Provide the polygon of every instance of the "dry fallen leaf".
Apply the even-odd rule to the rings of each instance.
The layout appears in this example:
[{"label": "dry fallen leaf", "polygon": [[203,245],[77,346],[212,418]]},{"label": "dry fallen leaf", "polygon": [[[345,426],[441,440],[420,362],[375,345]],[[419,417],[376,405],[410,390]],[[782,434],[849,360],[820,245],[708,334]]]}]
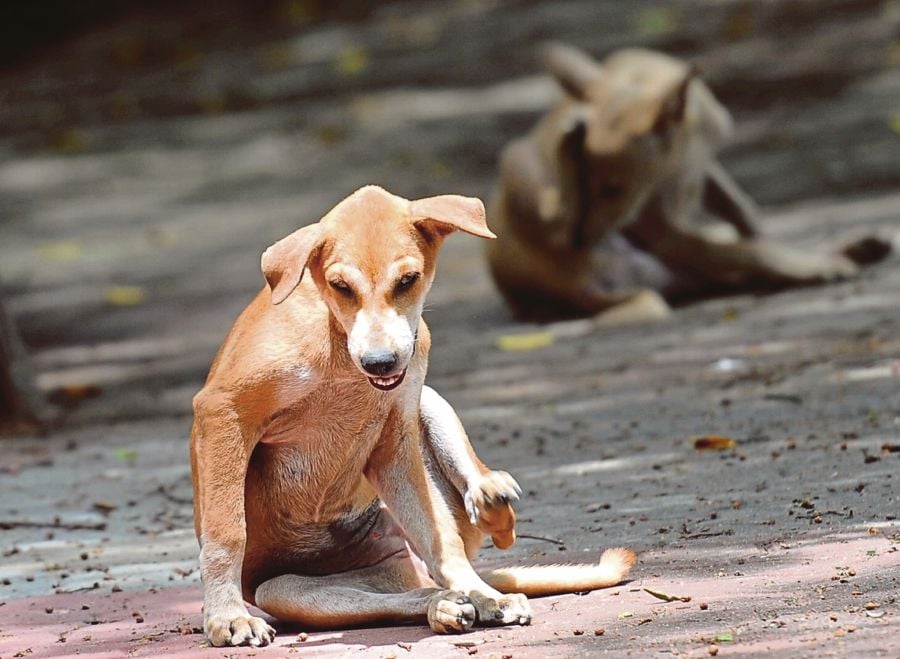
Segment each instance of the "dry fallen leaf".
[{"label": "dry fallen leaf", "polygon": [[896,133],[900,134],[900,112],[894,114],[891,118],[889,123],[891,130]]},{"label": "dry fallen leaf", "polygon": [[43,244],[36,249],[41,257],[47,260],[57,262],[69,262],[74,261],[82,257],[83,253],[83,247],[81,243],[76,241],[57,241]]},{"label": "dry fallen leaf", "polygon": [[546,347],[554,343],[555,338],[552,332],[546,331],[526,334],[504,335],[498,338],[497,345],[500,350],[512,352],[523,351],[530,351]]},{"label": "dry fallen leaf", "polygon": [[735,440],[725,436],[705,436],[692,438],[693,447],[697,450],[726,450],[736,448],[737,444]]},{"label": "dry fallen leaf", "polygon": [[110,286],[104,292],[104,297],[107,303],[116,306],[134,306],[140,304],[146,297],[145,291],[141,287],[133,286]]},{"label": "dry fallen leaf", "polygon": [[49,396],[50,400],[57,404],[63,404],[72,403],[95,397],[102,395],[103,390],[100,386],[92,384],[78,384],[61,387],[53,391]]},{"label": "dry fallen leaf", "polygon": [[336,64],[337,71],[344,76],[354,76],[360,73],[369,66],[369,56],[365,48],[354,46],[343,49],[339,55]]},{"label": "dry fallen leaf", "polygon": [[692,599],[687,596],[674,596],[661,591],[651,590],[653,589],[644,588],[644,591],[653,596],[661,600],[668,602],[679,601],[684,602],[688,602]]}]

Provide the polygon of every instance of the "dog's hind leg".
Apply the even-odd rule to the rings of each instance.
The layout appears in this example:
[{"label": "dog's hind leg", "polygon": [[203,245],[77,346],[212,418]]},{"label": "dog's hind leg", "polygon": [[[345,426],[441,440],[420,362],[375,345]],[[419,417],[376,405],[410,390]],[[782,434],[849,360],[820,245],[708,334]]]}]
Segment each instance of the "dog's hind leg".
[{"label": "dog's hind leg", "polygon": [[255,598],[257,606],[281,620],[315,628],[340,628],[379,624],[418,623],[427,622],[434,631],[440,633],[462,632],[472,628],[477,618],[476,609],[471,600],[462,593],[440,589],[426,577],[420,577],[408,553],[400,557],[393,557],[371,567],[325,576],[281,575],[265,581],[256,589]]}]

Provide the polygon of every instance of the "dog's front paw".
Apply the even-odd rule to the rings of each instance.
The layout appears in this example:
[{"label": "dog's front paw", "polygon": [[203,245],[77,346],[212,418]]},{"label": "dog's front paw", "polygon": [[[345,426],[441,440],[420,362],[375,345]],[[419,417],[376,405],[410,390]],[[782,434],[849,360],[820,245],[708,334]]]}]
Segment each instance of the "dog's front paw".
[{"label": "dog's front paw", "polygon": [[275,637],[275,630],[262,618],[251,616],[245,611],[237,614],[211,615],[204,620],[204,627],[210,644],[217,647],[249,645],[254,647],[265,646],[272,642]]},{"label": "dog's front paw", "polygon": [[502,595],[496,598],[484,595],[477,591],[471,591],[468,596],[477,611],[479,623],[484,626],[519,625],[530,625],[532,618],[532,611],[525,595],[517,593]]},{"label": "dog's front paw", "polygon": [[496,547],[504,549],[515,543],[515,515],[510,502],[518,499],[522,490],[510,474],[504,471],[490,471],[471,484],[464,496],[466,511],[471,523],[491,536]]},{"label": "dog's front paw", "polygon": [[446,590],[439,592],[432,596],[428,604],[427,613],[428,622],[433,631],[444,634],[465,632],[472,628],[476,620],[477,614],[473,603],[470,598],[458,591]]}]

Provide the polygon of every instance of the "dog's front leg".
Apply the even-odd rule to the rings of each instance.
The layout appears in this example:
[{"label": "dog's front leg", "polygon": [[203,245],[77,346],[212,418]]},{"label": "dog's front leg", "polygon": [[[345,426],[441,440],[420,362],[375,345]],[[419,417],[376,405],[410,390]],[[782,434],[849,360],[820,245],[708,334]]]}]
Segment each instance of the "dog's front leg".
[{"label": "dog's front leg", "polygon": [[[515,514],[510,503],[520,498],[521,488],[509,473],[490,469],[482,463],[474,451],[465,430],[451,405],[429,386],[423,386],[420,400],[420,416],[422,427],[422,438],[430,468],[440,470],[462,499],[468,520],[482,531],[491,535],[494,545],[503,550],[515,543]],[[473,554],[471,546],[468,553]]]},{"label": "dog's front leg", "polygon": [[248,644],[254,646],[268,645],[276,633],[265,621],[248,613],[241,591],[241,572],[246,542],[244,495],[248,461],[254,445],[243,432],[232,401],[219,396],[200,393],[194,401],[195,418],[191,439],[191,461],[195,485],[195,524],[200,542],[200,568],[204,591],[204,630],[211,644],[217,646]]},{"label": "dog's front leg", "polygon": [[755,204],[750,197],[746,195],[723,167],[714,160],[707,169],[703,195],[703,202],[705,207],[731,224],[743,238],[754,238],[758,236],[758,211]]},{"label": "dog's front leg", "polygon": [[530,624],[531,611],[525,596],[520,594],[504,595],[484,582],[472,566],[466,554],[464,542],[457,528],[451,509],[431,475],[426,471],[421,444],[418,413],[411,418],[403,419],[394,417],[388,420],[383,436],[370,458],[365,471],[367,478],[403,529],[418,555],[424,560],[432,578],[441,587],[461,592],[473,599],[481,624]]}]

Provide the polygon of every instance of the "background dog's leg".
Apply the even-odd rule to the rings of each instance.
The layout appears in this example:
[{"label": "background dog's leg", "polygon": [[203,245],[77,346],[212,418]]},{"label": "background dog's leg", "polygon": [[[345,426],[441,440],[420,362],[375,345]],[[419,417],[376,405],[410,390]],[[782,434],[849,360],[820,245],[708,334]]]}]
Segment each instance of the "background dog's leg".
[{"label": "background dog's leg", "polygon": [[746,195],[723,167],[717,162],[713,161],[707,169],[703,197],[704,206],[710,211],[728,222],[738,231],[739,235],[745,238],[752,238],[758,235],[758,211],[756,205],[750,197]]},{"label": "background dog's leg", "polygon": [[850,277],[858,272],[857,266],[844,255],[813,253],[779,245],[764,239],[740,239],[734,242],[723,243],[707,239],[666,219],[664,212],[657,206],[652,206],[628,231],[644,249],[649,251],[674,270],[701,276],[713,284],[732,286],[763,286],[818,283]]},{"label": "background dog's leg", "polygon": [[322,628],[335,628],[389,623],[394,624],[427,621],[433,630],[440,633],[462,632],[472,627],[476,619],[476,610],[468,597],[458,592],[440,589],[432,582],[419,576],[408,555],[401,558],[392,558],[372,567],[332,575],[315,577],[295,575],[282,575],[266,581],[257,588],[255,596],[256,604],[265,611],[281,620]]},{"label": "background dog's leg", "polygon": [[[420,406],[423,445],[427,465],[432,475],[442,475],[451,487],[444,494],[447,499],[461,499],[464,510],[454,505],[454,513],[466,546],[466,553],[471,559],[480,546],[482,535],[470,533],[479,530],[491,535],[495,546],[504,550],[515,542],[515,514],[510,503],[519,498],[521,490],[513,478],[506,471],[494,471],[485,466],[476,455],[465,431],[452,406],[430,387],[424,386],[422,392]],[[459,519],[459,515],[464,512],[464,519]]]},{"label": "background dog's leg", "polygon": [[232,402],[201,393],[195,400],[195,421],[191,438],[191,465],[196,476],[194,497],[195,519],[201,544],[200,561],[201,576],[204,586],[204,628],[211,644],[215,646],[234,645],[267,645],[274,637],[274,631],[263,619],[249,615],[241,593],[241,572],[246,542],[244,495],[247,467],[252,446],[243,435]]}]

